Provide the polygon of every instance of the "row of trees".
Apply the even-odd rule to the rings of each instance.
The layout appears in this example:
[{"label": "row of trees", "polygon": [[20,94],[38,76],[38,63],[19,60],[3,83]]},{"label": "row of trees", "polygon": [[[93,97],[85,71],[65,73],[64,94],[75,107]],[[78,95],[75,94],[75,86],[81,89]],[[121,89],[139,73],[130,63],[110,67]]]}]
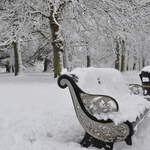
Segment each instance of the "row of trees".
[{"label": "row of trees", "polygon": [[63,67],[69,70],[75,67],[91,66],[104,67],[114,67],[120,71],[133,70],[139,70],[144,66],[150,64],[150,35],[149,31],[150,27],[150,3],[146,0],[91,0],[25,0],[1,0],[0,3],[0,48],[10,56],[9,60],[5,64],[7,67],[7,71],[14,71],[16,75],[24,69],[35,64],[35,62],[43,60],[45,66],[44,71],[47,71],[48,63],[50,63],[54,72],[54,77],[57,77],[60,73]]},{"label": "row of trees", "polygon": [[78,16],[78,32],[80,29],[80,38],[84,39],[88,44],[88,50],[90,54],[92,67],[93,65],[102,67],[105,66],[114,67],[121,71],[132,70],[140,70],[144,66],[150,64],[150,49],[149,45],[150,41],[149,27],[150,11],[150,4],[148,1],[128,0],[124,1],[120,0],[91,0],[93,1],[87,0],[81,0],[78,10],[78,14],[74,16]]}]

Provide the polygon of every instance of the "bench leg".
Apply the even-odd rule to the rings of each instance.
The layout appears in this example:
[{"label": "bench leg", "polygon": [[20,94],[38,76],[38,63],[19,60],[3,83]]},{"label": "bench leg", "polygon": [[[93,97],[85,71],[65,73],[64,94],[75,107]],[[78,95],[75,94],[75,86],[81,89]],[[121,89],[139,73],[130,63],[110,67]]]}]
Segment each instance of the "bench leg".
[{"label": "bench leg", "polygon": [[128,137],[125,141],[127,145],[132,145],[132,137],[130,137],[132,136]]},{"label": "bench leg", "polygon": [[91,144],[92,143],[91,145],[98,148],[104,148],[106,150],[113,150],[113,147],[114,143],[108,143],[98,140],[93,137],[92,140]]},{"label": "bench leg", "polygon": [[85,133],[84,137],[81,142],[80,141],[81,146],[85,147],[89,147],[91,144],[91,136],[87,133]]},{"label": "bench leg", "polygon": [[106,143],[99,140],[98,140],[87,133],[85,133],[84,137],[81,142],[80,141],[81,146],[85,147],[89,147],[91,145],[98,148],[104,148],[106,150],[113,150],[113,144],[115,143]]},{"label": "bench leg", "polygon": [[132,145],[132,137],[134,133],[134,131],[133,127],[131,123],[127,121],[126,124],[129,126],[130,132],[126,139],[125,140],[126,144],[128,145]]},{"label": "bench leg", "polygon": [[113,144],[115,143],[107,143],[105,147],[104,146],[105,150],[113,150]]}]

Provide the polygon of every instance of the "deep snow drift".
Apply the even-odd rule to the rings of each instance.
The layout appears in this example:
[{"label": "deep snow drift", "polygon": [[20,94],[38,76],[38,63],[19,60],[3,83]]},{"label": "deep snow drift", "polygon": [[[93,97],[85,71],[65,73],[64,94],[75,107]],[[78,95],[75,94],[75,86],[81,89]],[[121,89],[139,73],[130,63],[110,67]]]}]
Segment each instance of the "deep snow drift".
[{"label": "deep snow drift", "polygon": [[[86,150],[86,148],[82,148],[79,143],[83,136],[84,132],[77,119],[74,111],[70,95],[68,89],[63,90],[58,87],[55,80],[49,74],[45,73],[39,74],[27,74],[17,77],[11,76],[13,75],[0,74],[0,91],[1,95],[0,102],[0,150]],[[150,119],[148,116],[140,125],[137,132],[133,137],[133,146],[127,146],[124,142],[120,143],[116,143],[114,146],[114,150],[149,150],[150,144]],[[125,76],[130,82],[139,82],[138,75],[135,73],[126,73]],[[89,150],[96,150],[98,149],[90,146]],[[132,77],[136,74],[136,78]]]}]

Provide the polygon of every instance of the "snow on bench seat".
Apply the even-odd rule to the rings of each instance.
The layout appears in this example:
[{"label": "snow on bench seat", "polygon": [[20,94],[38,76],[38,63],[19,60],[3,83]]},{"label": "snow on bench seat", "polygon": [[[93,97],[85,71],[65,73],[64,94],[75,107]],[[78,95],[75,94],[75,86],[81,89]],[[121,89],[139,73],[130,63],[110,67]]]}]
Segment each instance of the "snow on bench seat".
[{"label": "snow on bench seat", "polygon": [[150,73],[150,66],[147,66],[145,67],[140,71],[142,71]]},{"label": "snow on bench seat", "polygon": [[150,102],[149,102],[142,96],[134,95],[130,93],[129,89],[127,84],[123,78],[122,74],[118,71],[112,68],[95,68],[92,67],[88,68],[78,68],[66,74],[73,74],[77,76],[78,80],[77,85],[85,92],[89,94],[103,95],[107,95],[112,97],[117,101],[119,106],[119,110],[118,112],[114,112],[102,113],[100,115],[96,114],[93,115],[98,119],[105,119],[103,120],[112,119],[116,124],[121,123],[127,121],[134,122],[140,115],[144,113],[144,111],[150,107]]}]

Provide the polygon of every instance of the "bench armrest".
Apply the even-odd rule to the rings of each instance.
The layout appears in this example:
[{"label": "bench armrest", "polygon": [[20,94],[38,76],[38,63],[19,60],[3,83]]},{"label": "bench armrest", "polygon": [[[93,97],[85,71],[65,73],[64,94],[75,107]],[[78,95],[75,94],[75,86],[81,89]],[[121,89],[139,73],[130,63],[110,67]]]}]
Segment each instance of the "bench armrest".
[{"label": "bench armrest", "polygon": [[96,121],[100,120],[98,119],[101,113],[116,112],[120,109],[119,108],[117,101],[113,98],[109,96],[105,95],[99,95],[89,94],[85,92],[81,89],[78,86],[73,78],[69,75],[63,74],[65,75],[61,75],[58,80],[58,85],[62,88],[64,88],[69,87],[70,93],[72,97],[73,102],[75,103],[76,99],[77,100],[85,114],[86,114],[92,119]]}]

